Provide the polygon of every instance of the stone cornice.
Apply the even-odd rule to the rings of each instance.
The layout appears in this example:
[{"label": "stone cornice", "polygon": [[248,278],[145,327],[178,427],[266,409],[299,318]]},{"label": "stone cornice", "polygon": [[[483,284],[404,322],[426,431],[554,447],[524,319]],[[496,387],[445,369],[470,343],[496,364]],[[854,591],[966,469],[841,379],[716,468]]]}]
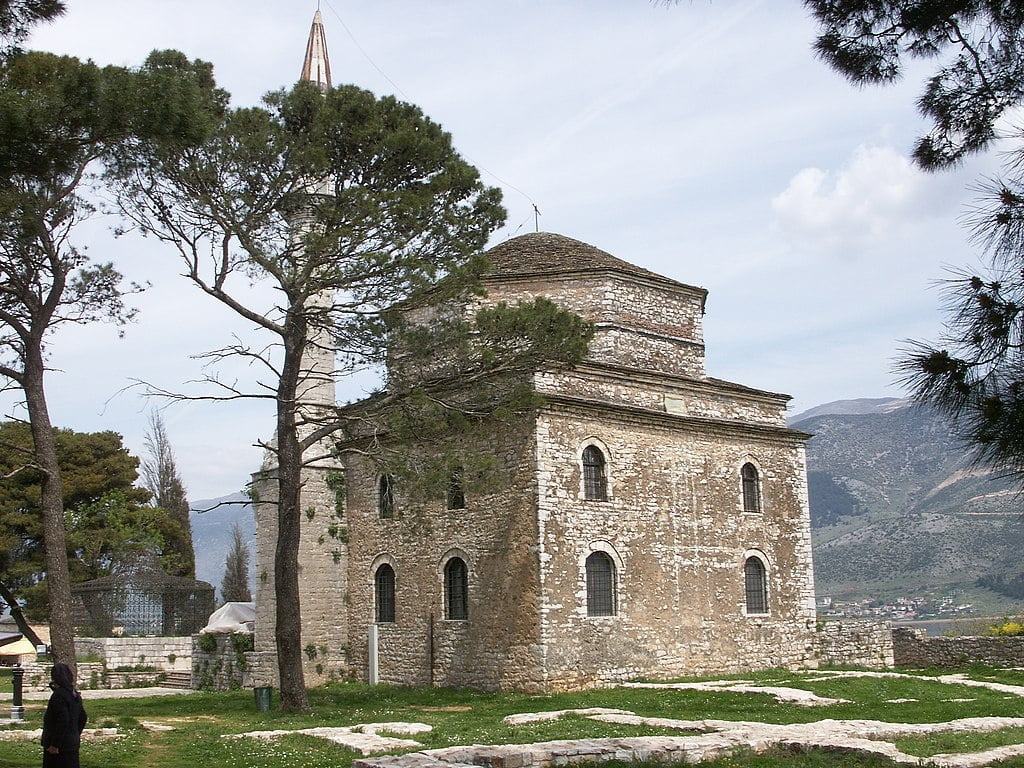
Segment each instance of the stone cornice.
[{"label": "stone cornice", "polygon": [[566,371],[557,371],[571,375],[576,372],[582,374],[614,381],[626,381],[657,386],[661,388],[671,388],[681,391],[699,391],[707,393],[725,393],[775,405],[783,405],[793,398],[789,395],[761,390],[711,377],[700,379],[679,374],[667,373],[655,370],[644,370],[607,363],[586,360]]},{"label": "stone cornice", "polygon": [[692,347],[702,350],[706,348],[703,343],[653,330],[623,324],[609,321],[595,321],[593,324],[596,330],[616,330],[637,335],[660,340],[666,340],[675,344]]},{"label": "stone cornice", "polygon": [[666,427],[742,438],[776,442],[803,443],[810,438],[811,434],[787,427],[701,417],[687,416],[649,409],[643,407],[573,396],[543,393],[545,404],[541,410],[583,410],[599,412],[605,417],[616,418],[621,421],[651,423]]}]

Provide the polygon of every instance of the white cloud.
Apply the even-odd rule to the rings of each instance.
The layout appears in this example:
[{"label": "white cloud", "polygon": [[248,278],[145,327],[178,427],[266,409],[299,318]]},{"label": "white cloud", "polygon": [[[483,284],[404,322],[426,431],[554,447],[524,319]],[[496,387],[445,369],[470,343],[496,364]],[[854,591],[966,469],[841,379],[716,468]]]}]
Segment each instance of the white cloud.
[{"label": "white cloud", "polygon": [[873,244],[898,232],[910,222],[919,222],[921,217],[933,215],[928,209],[926,191],[929,181],[907,158],[890,146],[861,146],[857,148],[847,165],[837,172],[811,167],[802,169],[791,178],[786,188],[771,201],[777,224],[788,237],[832,251]]}]

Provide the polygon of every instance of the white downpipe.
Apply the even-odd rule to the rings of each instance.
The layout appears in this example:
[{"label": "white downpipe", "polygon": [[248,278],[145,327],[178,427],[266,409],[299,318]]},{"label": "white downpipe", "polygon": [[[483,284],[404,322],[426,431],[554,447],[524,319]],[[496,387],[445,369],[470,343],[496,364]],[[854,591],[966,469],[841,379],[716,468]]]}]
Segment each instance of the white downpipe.
[{"label": "white downpipe", "polygon": [[379,673],[378,658],[378,626],[374,623],[369,624],[368,641],[368,684],[373,685],[378,684]]}]

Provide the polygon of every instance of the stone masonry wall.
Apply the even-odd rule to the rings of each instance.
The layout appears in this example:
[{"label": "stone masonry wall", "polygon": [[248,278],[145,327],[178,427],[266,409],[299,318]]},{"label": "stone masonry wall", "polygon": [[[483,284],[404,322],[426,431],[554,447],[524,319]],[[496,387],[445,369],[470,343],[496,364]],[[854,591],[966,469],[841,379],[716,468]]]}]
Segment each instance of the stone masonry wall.
[{"label": "stone masonry wall", "polygon": [[105,661],[107,669],[113,671],[119,668],[143,667],[153,667],[165,671],[187,671],[191,668],[192,650],[192,637],[168,637],[154,636],[156,637],[75,638],[76,651],[79,656],[94,656]]},{"label": "stone masonry wall", "polygon": [[[208,640],[203,640],[201,635],[194,635],[192,653],[192,688],[204,690],[228,690],[253,687],[257,684],[253,672],[257,662],[257,655],[251,649],[251,635],[233,634],[205,635]],[[211,642],[215,644],[212,650],[204,649]]]},{"label": "stone masonry wall", "polygon": [[898,626],[892,630],[895,664],[900,667],[929,667],[954,668],[976,663],[997,667],[1024,667],[1024,637],[994,637],[972,636],[950,637],[927,637],[919,630]]},{"label": "stone masonry wall", "polygon": [[[339,470],[308,470],[303,474],[300,521],[299,592],[301,596],[303,666],[306,685],[315,685],[347,675],[348,632],[346,622],[348,529],[340,513],[334,484],[341,475]],[[253,475],[254,508],[257,519],[256,552],[255,556],[256,592],[255,650],[260,659],[255,667],[256,685],[278,686],[275,644],[276,602],[274,567],[277,525],[276,480],[272,470]]]},{"label": "stone masonry wall", "polygon": [[[617,682],[641,676],[657,678],[808,664],[812,661],[815,620],[803,441],[781,429],[771,437],[722,425],[717,431],[688,425],[686,420],[622,413],[610,408],[565,405],[546,409],[538,424],[540,555],[542,566],[542,637],[551,688],[573,688]],[[616,564],[618,608],[616,616],[598,618],[586,616],[585,557],[597,549],[607,552]],[[588,501],[583,498],[580,455],[587,444],[597,444],[607,457],[608,501]],[[752,553],[767,565],[769,612],[746,616],[743,566]],[[761,480],[762,514],[743,513],[740,467],[749,460],[757,465]]]},{"label": "stone masonry wall", "polygon": [[537,296],[544,296],[595,324],[595,334],[587,357],[597,362],[621,365],[638,369],[697,377],[704,377],[704,349],[702,325],[704,294],[700,289],[615,273],[598,273],[582,277],[573,274],[504,280],[499,284],[488,286],[492,301],[531,301]]},{"label": "stone masonry wall", "polygon": [[[349,613],[351,671],[359,680],[368,678],[370,624],[376,621],[374,574],[386,562],[395,572],[395,622],[378,622],[377,658],[378,680],[391,684],[465,686],[487,689],[541,690],[543,683],[537,640],[537,571],[532,460],[533,444],[525,424],[482,435],[473,450],[492,452],[498,463],[498,472],[481,492],[466,488],[464,509],[446,509],[446,499],[416,499],[396,486],[394,518],[380,518],[377,495],[379,471],[372,461],[349,460],[346,520],[350,530]],[[444,569],[451,557],[461,557],[468,569],[468,619],[452,621],[446,617]]]},{"label": "stone masonry wall", "polygon": [[[78,662],[76,684],[82,690],[111,687],[108,684],[106,669],[101,662]],[[49,690],[50,676],[52,663],[31,662],[22,665],[25,674],[23,680],[24,690],[41,692]]]},{"label": "stone masonry wall", "polygon": [[892,668],[895,664],[894,655],[893,630],[889,622],[859,621],[851,621],[843,620],[822,622],[818,624],[815,639],[815,658],[818,665],[837,666],[855,666],[876,669]]}]

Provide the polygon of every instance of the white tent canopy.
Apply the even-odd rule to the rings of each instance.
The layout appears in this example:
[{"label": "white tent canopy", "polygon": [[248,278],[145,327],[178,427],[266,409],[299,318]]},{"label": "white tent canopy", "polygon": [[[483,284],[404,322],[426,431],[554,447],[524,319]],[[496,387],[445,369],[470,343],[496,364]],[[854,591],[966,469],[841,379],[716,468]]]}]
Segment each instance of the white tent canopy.
[{"label": "white tent canopy", "polygon": [[210,615],[207,625],[200,630],[200,634],[228,634],[235,633],[252,634],[254,630],[255,612],[255,602],[228,602]]}]

